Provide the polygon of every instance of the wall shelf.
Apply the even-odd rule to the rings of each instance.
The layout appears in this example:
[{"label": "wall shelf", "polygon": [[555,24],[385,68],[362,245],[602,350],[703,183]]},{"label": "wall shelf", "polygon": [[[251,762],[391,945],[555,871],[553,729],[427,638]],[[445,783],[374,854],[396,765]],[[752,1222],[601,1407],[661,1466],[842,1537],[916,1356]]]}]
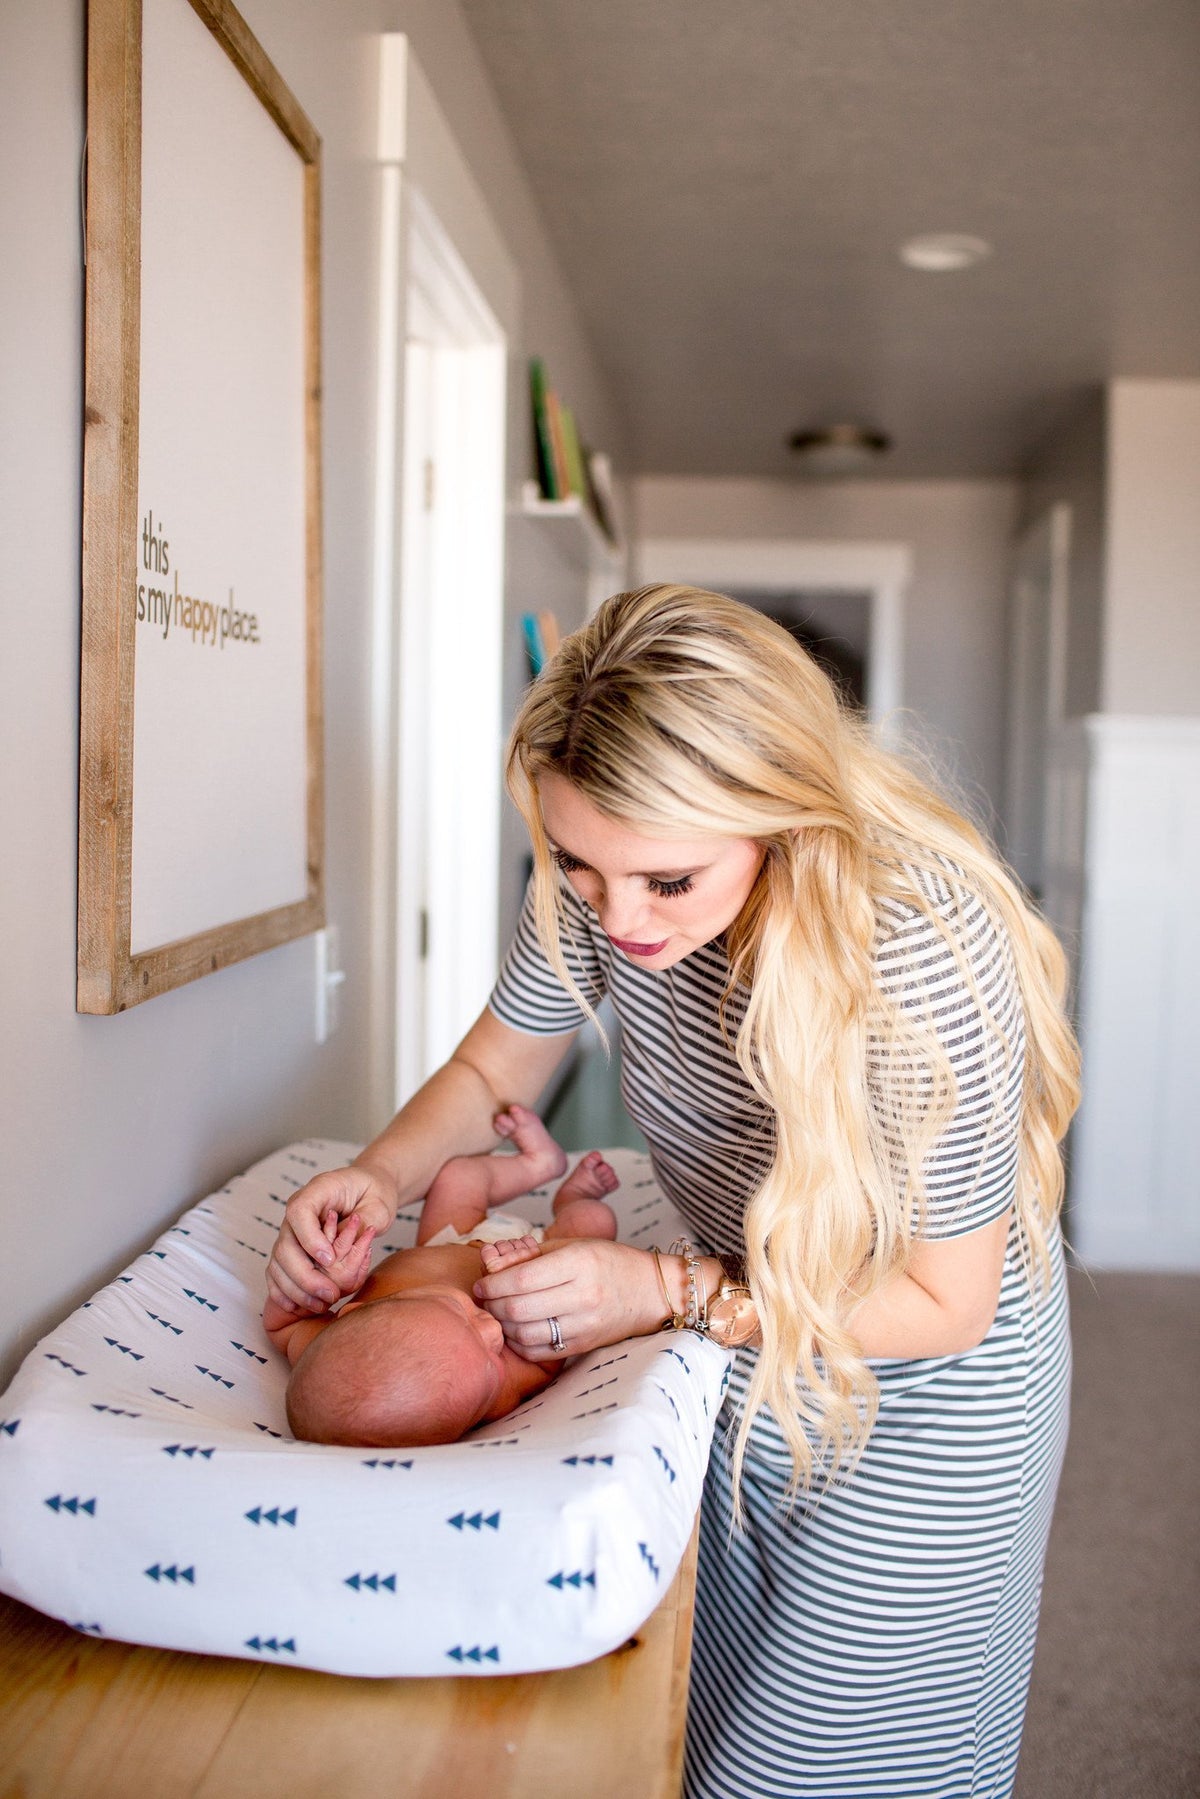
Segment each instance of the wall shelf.
[{"label": "wall shelf", "polygon": [[521,521],[542,531],[561,559],[588,579],[589,612],[608,593],[620,585],[625,570],[625,552],[622,546],[612,543],[599,527],[579,496],[558,500],[544,499],[535,482],[525,482],[519,501],[508,508],[509,522]]}]

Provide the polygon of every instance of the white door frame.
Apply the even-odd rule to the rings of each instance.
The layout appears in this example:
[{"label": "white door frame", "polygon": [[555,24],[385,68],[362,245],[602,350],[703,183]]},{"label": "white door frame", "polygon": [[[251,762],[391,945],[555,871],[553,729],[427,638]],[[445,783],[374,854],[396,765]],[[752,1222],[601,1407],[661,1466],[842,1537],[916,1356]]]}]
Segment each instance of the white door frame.
[{"label": "white door frame", "polygon": [[1067,639],[1072,512],[1068,503],[1055,503],[1018,538],[1014,549],[1010,591],[1009,668],[1004,792],[1007,857],[1030,890],[1043,899],[1050,866],[1057,859],[1060,831],[1057,781],[1053,774],[1066,711]]},{"label": "white door frame", "polygon": [[[378,384],[372,624],[371,765],[372,824],[369,1087],[372,1122],[380,1125],[445,1054],[481,1007],[495,973],[498,944],[506,345],[517,337],[520,291],[515,270],[467,164],[402,33],[380,39]],[[430,349],[413,393],[405,382],[417,339]],[[430,479],[425,457],[440,468]]]},{"label": "white door frame", "polygon": [[833,542],[814,540],[655,538],[642,541],[636,554],[639,577],[642,582],[682,582],[717,590],[748,588],[780,592],[803,589],[867,593],[870,607],[866,680],[866,710],[882,741],[900,740],[894,716],[902,704],[904,602],[912,571],[912,549],[899,543]]}]

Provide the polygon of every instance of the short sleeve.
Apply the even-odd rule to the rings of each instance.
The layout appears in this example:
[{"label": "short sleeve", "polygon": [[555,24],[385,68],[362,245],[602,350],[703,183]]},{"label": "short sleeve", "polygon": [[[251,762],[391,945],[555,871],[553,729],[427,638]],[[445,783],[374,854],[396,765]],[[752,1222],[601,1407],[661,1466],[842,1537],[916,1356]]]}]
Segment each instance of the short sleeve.
[{"label": "short sleeve", "polygon": [[[1004,1214],[1014,1202],[1019,1160],[1025,1054],[1023,1009],[1009,937],[976,896],[966,894],[949,906],[937,908],[966,962],[965,970],[937,924],[918,911],[891,927],[876,947],[876,970],[881,987],[902,1009],[932,1023],[956,1080],[955,1110],[924,1163],[924,1214],[916,1234],[925,1240],[947,1239],[974,1232]],[[883,1120],[888,1112],[883,1086],[885,1061],[878,1051],[871,1055],[870,1076]]]},{"label": "short sleeve", "polygon": [[[493,1014],[510,1027],[532,1035],[555,1035],[578,1029],[586,1018],[549,963],[538,937],[531,880],[525,898],[515,934],[488,1003]],[[605,993],[607,984],[584,904],[572,889],[563,887],[568,926],[560,931],[564,960],[578,987],[594,1006]]]}]

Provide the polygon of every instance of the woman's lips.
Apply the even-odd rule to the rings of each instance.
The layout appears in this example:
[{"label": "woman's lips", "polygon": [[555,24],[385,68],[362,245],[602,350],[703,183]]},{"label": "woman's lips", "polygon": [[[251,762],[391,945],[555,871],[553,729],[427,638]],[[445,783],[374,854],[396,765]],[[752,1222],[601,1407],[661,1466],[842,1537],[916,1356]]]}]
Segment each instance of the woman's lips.
[{"label": "woman's lips", "polygon": [[652,957],[665,948],[669,938],[655,944],[628,942],[610,936],[610,941],[616,947],[627,954],[645,957]]}]

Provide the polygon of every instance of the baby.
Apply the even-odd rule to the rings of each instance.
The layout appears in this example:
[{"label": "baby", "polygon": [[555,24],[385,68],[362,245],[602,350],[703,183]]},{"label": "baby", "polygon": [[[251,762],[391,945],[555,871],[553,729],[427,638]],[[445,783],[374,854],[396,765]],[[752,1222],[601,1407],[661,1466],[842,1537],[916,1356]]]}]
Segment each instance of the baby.
[{"label": "baby", "polygon": [[[309,1441],[381,1448],[452,1442],[476,1425],[502,1417],[557,1376],[562,1362],[529,1362],[506,1344],[501,1323],[475,1301],[471,1290],[481,1276],[540,1254],[537,1238],[523,1218],[487,1212],[564,1173],[568,1160],[535,1113],[515,1104],[495,1119],[496,1133],[513,1141],[516,1155],[458,1157],[443,1166],[424,1201],[416,1247],[393,1252],[366,1278],[372,1232],[358,1238],[331,1213],[324,1224],[338,1258],[326,1271],[343,1293],[354,1293],[336,1315],[298,1317],[269,1299],[263,1313],[264,1329],[292,1365],[286,1411],[294,1436]],[[617,1221],[603,1196],[617,1187],[617,1176],[597,1151],[585,1155],[556,1193],[545,1241],[574,1237],[615,1238]]]}]

